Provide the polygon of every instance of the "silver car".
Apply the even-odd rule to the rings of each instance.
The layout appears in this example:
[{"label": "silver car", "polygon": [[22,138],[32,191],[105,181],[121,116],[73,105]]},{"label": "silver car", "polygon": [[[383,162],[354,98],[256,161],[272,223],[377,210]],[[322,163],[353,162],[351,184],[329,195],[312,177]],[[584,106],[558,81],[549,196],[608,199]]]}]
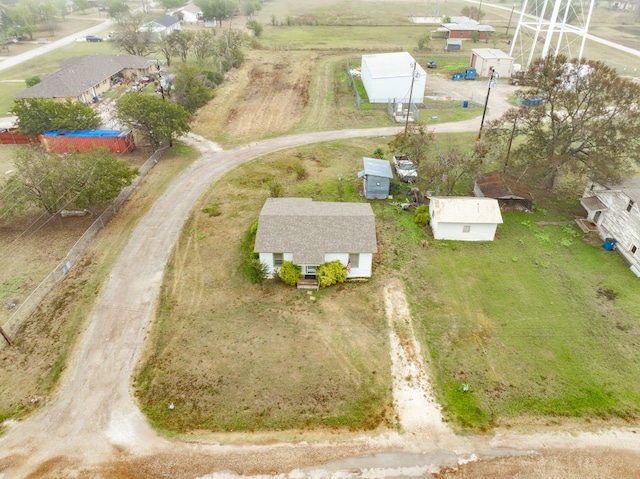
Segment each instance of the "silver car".
[{"label": "silver car", "polygon": [[417,171],[416,166],[411,159],[407,156],[393,156],[393,162],[394,168],[397,176],[400,181],[411,183],[417,180]]}]

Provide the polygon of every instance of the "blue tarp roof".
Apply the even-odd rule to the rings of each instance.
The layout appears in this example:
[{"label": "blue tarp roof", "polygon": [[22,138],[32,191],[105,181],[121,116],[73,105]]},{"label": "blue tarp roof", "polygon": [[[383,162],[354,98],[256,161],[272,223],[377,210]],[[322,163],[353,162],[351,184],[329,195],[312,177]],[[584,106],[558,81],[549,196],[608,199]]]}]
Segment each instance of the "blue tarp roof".
[{"label": "blue tarp roof", "polygon": [[130,130],[126,130],[122,131],[118,130],[79,130],[77,131],[49,131],[44,133],[43,136],[56,136],[79,137],[119,137],[126,136],[130,134]]}]

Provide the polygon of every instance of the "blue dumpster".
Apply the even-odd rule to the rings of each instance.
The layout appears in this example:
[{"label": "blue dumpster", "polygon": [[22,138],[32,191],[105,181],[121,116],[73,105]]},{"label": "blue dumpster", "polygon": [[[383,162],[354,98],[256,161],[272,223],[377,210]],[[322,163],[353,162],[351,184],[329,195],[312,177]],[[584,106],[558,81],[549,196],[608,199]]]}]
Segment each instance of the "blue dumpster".
[{"label": "blue dumpster", "polygon": [[469,101],[465,100],[464,102],[463,100],[463,108],[468,108],[469,104]]},{"label": "blue dumpster", "polygon": [[615,248],[616,240],[612,238],[605,238],[605,241],[603,247],[606,251],[611,251]]},{"label": "blue dumpster", "polygon": [[463,74],[461,73],[454,73],[456,74],[452,74],[452,80],[456,81],[463,80]]}]

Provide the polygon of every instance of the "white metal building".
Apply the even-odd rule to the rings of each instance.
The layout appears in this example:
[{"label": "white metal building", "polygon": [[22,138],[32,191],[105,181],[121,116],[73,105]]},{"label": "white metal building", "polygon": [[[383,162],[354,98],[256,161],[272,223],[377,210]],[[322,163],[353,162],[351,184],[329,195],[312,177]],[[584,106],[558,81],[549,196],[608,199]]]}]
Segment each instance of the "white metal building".
[{"label": "white metal building", "polygon": [[362,80],[368,96],[370,103],[386,103],[393,100],[397,103],[408,103],[410,94],[415,64],[415,76],[413,80],[413,92],[411,96],[411,103],[422,103],[424,99],[424,94],[426,83],[426,72],[408,52],[398,52],[396,53],[374,54],[362,56],[361,70]]},{"label": "white metal building", "polygon": [[499,49],[487,48],[472,49],[472,52],[470,62],[470,67],[476,68],[478,75],[487,77],[490,76],[490,69],[493,67],[500,77],[507,78],[511,75],[514,64],[514,58]]},{"label": "white metal building", "polygon": [[434,239],[472,241],[493,241],[498,224],[503,223],[498,201],[491,198],[457,197],[430,197],[429,211],[431,217],[430,224],[434,235]]}]

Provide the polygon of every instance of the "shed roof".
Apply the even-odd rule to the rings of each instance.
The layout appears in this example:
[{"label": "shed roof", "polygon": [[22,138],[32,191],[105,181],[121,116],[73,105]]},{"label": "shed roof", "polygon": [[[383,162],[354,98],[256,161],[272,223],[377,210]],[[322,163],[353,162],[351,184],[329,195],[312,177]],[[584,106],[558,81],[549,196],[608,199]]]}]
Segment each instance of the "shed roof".
[{"label": "shed roof", "polygon": [[581,203],[587,210],[592,211],[603,211],[608,210],[607,206],[603,204],[597,196],[592,196],[590,197],[585,197],[581,199]]},{"label": "shed roof", "polygon": [[499,199],[524,199],[529,201],[533,201],[533,197],[526,187],[518,182],[517,178],[511,175],[497,171],[492,171],[475,177],[475,182],[482,192],[484,197]]},{"label": "shed roof", "polygon": [[426,75],[426,71],[422,68],[408,52],[397,52],[390,53],[363,55],[361,60],[363,65],[366,64],[372,78],[406,77],[411,78],[413,73],[413,64],[416,63],[416,72],[422,74]]},{"label": "shed roof", "polygon": [[468,31],[491,32],[495,32],[495,30],[492,26],[488,25],[480,24],[475,21],[464,23],[450,23],[442,24],[443,27],[450,31]]},{"label": "shed roof", "polygon": [[44,78],[41,82],[15,95],[18,98],[62,98],[77,97],[90,88],[108,79],[112,76],[125,69],[132,68],[144,69],[156,63],[156,59],[132,55],[117,55],[95,54],[85,56],[73,57],[64,61],[60,64],[61,70]]},{"label": "shed roof", "polygon": [[42,134],[46,137],[53,136],[80,137],[91,137],[95,138],[100,137],[109,137],[113,138],[118,137],[125,137],[131,134],[131,130],[105,130],[100,129],[96,130],[86,130],[64,131],[60,130],[52,131],[48,131]]},{"label": "shed roof", "polygon": [[370,205],[365,203],[314,202],[309,198],[268,198],[265,203],[260,214],[254,252],[293,252],[293,261],[297,264],[322,264],[325,253],[377,253],[375,218]]},{"label": "shed roof", "polygon": [[368,157],[363,157],[364,170],[358,173],[358,177],[360,177],[368,175],[381,177],[386,178],[393,178],[392,170],[390,164],[388,160],[370,158]]},{"label": "shed roof", "polygon": [[498,201],[492,198],[460,197],[431,197],[430,200],[433,206],[433,217],[440,223],[456,223],[479,224],[499,224],[503,223]]},{"label": "shed roof", "polygon": [[175,24],[181,22],[178,19],[169,15],[164,15],[153,21],[165,27],[169,27]]},{"label": "shed roof", "polygon": [[506,53],[499,49],[487,48],[478,48],[476,49],[472,49],[472,53],[473,53],[482,58],[487,59],[495,59],[514,60],[514,58],[510,56]]}]

